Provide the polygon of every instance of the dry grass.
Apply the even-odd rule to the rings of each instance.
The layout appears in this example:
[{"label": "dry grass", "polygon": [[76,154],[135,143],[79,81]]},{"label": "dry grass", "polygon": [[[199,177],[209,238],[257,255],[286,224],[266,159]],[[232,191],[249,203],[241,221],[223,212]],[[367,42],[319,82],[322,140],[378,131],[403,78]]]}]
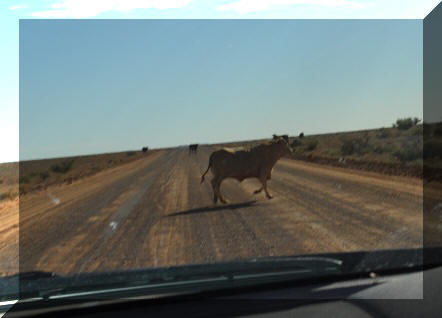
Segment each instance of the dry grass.
[{"label": "dry grass", "polygon": [[[301,140],[301,145],[295,148],[297,153],[308,153],[314,156],[324,156],[334,158],[345,158],[359,160],[378,162],[417,165],[422,165],[422,154],[423,136],[421,126],[416,126],[408,130],[400,130],[396,128],[384,128],[351,132],[307,136]],[[302,145],[308,144],[312,140],[316,140],[318,144],[316,148],[310,151]],[[402,157],[400,151],[405,153]]]},{"label": "dry grass", "polygon": [[14,199],[19,193],[24,194],[38,190],[44,189],[51,185],[67,183],[68,184],[76,180],[93,175],[103,170],[144,158],[155,152],[151,150],[146,152],[138,151],[128,151],[116,153],[112,153],[82,156],[48,159],[34,160],[0,164],[0,200],[9,199]]},{"label": "dry grass", "polygon": [[18,183],[19,177],[19,167],[18,163],[4,163],[0,165],[0,200],[10,199],[14,199],[18,195],[19,191]]}]

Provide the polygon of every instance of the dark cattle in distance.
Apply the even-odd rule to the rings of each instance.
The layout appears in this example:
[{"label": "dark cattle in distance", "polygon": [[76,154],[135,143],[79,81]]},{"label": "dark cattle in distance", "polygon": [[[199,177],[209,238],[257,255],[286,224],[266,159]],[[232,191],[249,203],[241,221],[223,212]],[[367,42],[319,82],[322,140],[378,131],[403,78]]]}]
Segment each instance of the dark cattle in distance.
[{"label": "dark cattle in distance", "polygon": [[189,154],[191,153],[195,153],[197,152],[198,144],[192,144],[190,145],[189,146]]}]

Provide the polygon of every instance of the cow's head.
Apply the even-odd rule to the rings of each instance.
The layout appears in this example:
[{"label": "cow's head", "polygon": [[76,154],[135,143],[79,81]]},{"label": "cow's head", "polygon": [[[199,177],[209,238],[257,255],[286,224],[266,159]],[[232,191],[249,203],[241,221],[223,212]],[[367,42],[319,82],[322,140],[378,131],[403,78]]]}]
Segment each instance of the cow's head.
[{"label": "cow's head", "polygon": [[278,136],[278,138],[273,138],[275,143],[279,146],[278,148],[280,151],[281,156],[291,155],[293,152],[289,144],[289,140],[287,135],[282,135],[284,136]]},{"label": "cow's head", "polygon": [[288,143],[289,143],[289,139],[288,135],[277,135],[273,134],[273,140],[277,141],[278,140],[282,138],[283,139]]}]

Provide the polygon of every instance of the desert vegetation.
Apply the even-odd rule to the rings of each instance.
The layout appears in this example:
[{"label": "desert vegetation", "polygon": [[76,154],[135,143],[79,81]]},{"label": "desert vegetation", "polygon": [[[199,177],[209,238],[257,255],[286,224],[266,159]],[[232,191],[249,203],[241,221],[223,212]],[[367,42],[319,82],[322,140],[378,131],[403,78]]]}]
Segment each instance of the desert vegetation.
[{"label": "desert vegetation", "polygon": [[19,178],[18,163],[4,163],[0,165],[0,200],[9,199],[13,199],[18,196],[19,190]]},{"label": "desert vegetation", "polygon": [[56,184],[71,183],[76,180],[93,175],[103,170],[140,159],[152,153],[153,151],[142,150],[138,151],[127,151],[123,152],[61,158],[34,160],[0,164],[0,200],[16,198],[20,194],[25,194],[36,190],[40,190]]},{"label": "desert vegetation", "polygon": [[319,156],[333,158],[344,158],[391,163],[398,163],[406,165],[417,166],[422,165],[423,149],[423,126],[418,118],[404,118],[396,121],[390,129],[385,127],[378,129],[306,136],[302,139],[298,137],[292,139],[291,144],[297,155],[302,155]]}]

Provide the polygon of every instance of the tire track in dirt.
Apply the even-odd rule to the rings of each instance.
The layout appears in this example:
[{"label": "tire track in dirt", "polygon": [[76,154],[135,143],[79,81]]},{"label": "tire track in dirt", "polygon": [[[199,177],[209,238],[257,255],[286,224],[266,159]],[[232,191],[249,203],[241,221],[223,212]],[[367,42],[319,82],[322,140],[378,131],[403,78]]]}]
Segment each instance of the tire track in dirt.
[{"label": "tire track in dirt", "polygon": [[[422,222],[423,216],[422,208],[423,198],[420,191],[413,195],[407,192],[398,191],[397,193],[391,194],[392,190],[380,190],[373,186],[340,179],[331,180],[326,176],[325,180],[318,178],[314,178],[297,170],[288,171],[278,167],[275,171],[275,176],[276,183],[280,182],[296,189],[304,190],[304,194],[314,194],[318,197],[322,197],[327,204],[350,214],[343,213],[341,219],[350,218],[357,219],[368,228],[380,230],[383,233],[395,232],[399,231],[408,233],[408,242],[402,242],[405,244],[412,242],[422,244],[422,236],[423,226]],[[303,194],[298,197],[305,197]],[[404,238],[403,232],[401,237]]]},{"label": "tire track in dirt", "polygon": [[[139,259],[147,254],[140,242],[149,234],[153,226],[158,222],[166,200],[162,197],[165,192],[160,190],[171,182],[171,176],[175,168],[177,159],[177,151],[173,150],[167,154],[167,157],[152,168],[140,181],[138,188],[138,192],[134,202],[122,213],[127,214],[125,218],[119,222],[118,227],[109,236],[105,231],[102,235],[101,241],[97,243],[94,253],[77,264],[87,271],[101,270],[99,271],[117,269],[141,267]],[[116,211],[117,215],[121,211]]]},{"label": "tire track in dirt", "polygon": [[[23,218],[27,221],[20,222],[20,271],[43,270],[59,270],[63,272],[74,271],[77,262],[95,246],[97,234],[105,231],[109,224],[107,220],[118,207],[128,198],[127,191],[135,180],[149,171],[158,164],[158,157],[128,175],[114,181],[96,192],[89,192],[86,197],[74,200],[69,204],[58,206],[52,206],[44,212],[40,212],[37,220],[32,220],[29,215]],[[20,216],[32,213],[32,208],[24,209],[20,208]]]},{"label": "tire track in dirt", "polygon": [[[400,207],[403,213],[410,212],[414,215],[416,210],[422,210],[423,198],[422,188],[422,183],[413,187],[402,188],[398,186],[394,188],[385,186],[386,187],[379,186],[377,182],[370,184],[365,177],[362,182],[355,175],[350,179],[348,174],[344,172],[338,173],[334,173],[333,176],[321,174],[303,170],[294,165],[287,164],[287,160],[283,160],[275,166],[275,172],[279,173],[280,177],[284,175],[291,176],[301,179],[311,184],[315,183],[320,185],[325,188],[337,189],[336,193],[347,193],[350,189],[354,198],[354,202],[363,202],[366,206],[380,201],[388,204],[390,208]],[[411,192],[412,188],[415,191]]]},{"label": "tire track in dirt", "polygon": [[398,247],[403,245],[409,247],[417,242],[423,233],[414,231],[407,234],[413,238],[406,237],[401,243],[392,239],[388,240],[388,236],[393,235],[396,231],[380,217],[370,217],[370,211],[360,209],[350,203],[343,201],[339,201],[334,198],[322,194],[318,195],[312,195],[312,189],[298,186],[298,194],[294,195],[290,192],[285,192],[288,183],[278,181],[274,181],[275,187],[274,193],[285,195],[285,198],[292,202],[306,213],[312,214],[318,218],[321,222],[315,222],[311,230],[312,233],[320,233],[323,235],[317,235],[317,239],[323,237],[323,241],[326,249],[330,250],[331,245],[336,247],[338,251],[347,250],[370,250],[383,248]]}]

